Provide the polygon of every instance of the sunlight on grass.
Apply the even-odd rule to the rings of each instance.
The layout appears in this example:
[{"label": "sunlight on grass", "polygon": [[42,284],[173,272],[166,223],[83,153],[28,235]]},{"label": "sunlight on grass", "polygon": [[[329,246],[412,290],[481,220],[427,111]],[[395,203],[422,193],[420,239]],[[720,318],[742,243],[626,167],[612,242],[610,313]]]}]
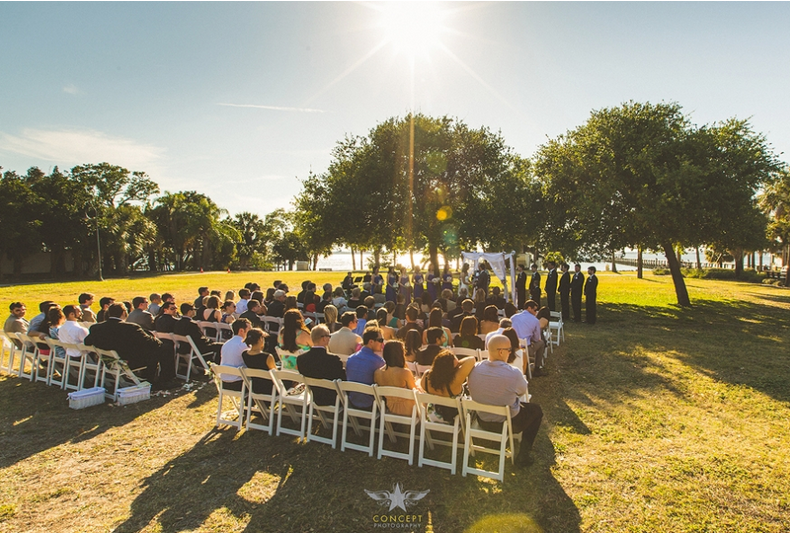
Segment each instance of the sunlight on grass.
[{"label": "sunlight on grass", "polygon": [[465,530],[465,533],[542,533],[543,530],[537,525],[531,517],[525,514],[515,513],[511,514],[491,515],[483,518]]}]

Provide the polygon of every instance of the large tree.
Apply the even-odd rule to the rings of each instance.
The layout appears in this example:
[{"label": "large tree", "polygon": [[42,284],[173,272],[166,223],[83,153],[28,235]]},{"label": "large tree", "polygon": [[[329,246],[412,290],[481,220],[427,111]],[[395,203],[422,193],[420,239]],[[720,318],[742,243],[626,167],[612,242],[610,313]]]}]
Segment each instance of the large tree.
[{"label": "large tree", "polygon": [[452,255],[463,247],[492,246],[499,248],[507,243],[521,242],[527,234],[534,233],[538,202],[530,206],[530,192],[539,194],[539,188],[533,187],[528,164],[506,146],[501,136],[485,128],[472,129],[460,121],[448,117],[434,118],[419,114],[386,120],[371,130],[367,137],[349,137],[339,143],[333,153],[333,160],[326,173],[309,179],[297,203],[298,220],[307,220],[312,228],[321,228],[323,244],[341,243],[377,251],[383,246],[391,250],[415,250],[426,244],[432,264],[437,268],[439,252]]},{"label": "large tree", "polygon": [[550,224],[559,249],[594,247],[605,250],[615,250],[627,246],[664,250],[671,271],[678,303],[687,307],[690,302],[676,253],[677,246],[718,243],[728,247],[746,246],[750,233],[762,234],[754,199],[757,190],[769,177],[778,164],[762,137],[753,133],[746,122],[734,120],[710,127],[695,128],[677,104],[657,104],[629,102],[618,107],[594,111],[585,124],[549,142],[538,150],[535,171],[544,182],[546,194],[552,205]]},{"label": "large tree", "polygon": [[786,167],[777,174],[777,179],[767,186],[760,198],[761,205],[771,218],[768,228],[768,237],[774,244],[782,248],[782,253],[784,266],[788,267],[785,280],[785,286],[790,288],[790,170]]}]

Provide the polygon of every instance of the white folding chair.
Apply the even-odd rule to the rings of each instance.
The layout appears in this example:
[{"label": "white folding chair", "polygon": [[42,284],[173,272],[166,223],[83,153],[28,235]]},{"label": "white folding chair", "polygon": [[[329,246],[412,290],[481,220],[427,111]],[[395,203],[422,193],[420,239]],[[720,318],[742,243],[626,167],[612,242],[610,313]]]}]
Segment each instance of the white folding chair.
[{"label": "white folding chair", "polygon": [[228,339],[232,338],[233,336],[232,328],[231,324],[223,323],[216,323],[217,333],[217,342],[224,342]]},{"label": "white folding chair", "polygon": [[[194,360],[198,360],[204,370],[208,370],[209,366],[205,358],[207,356],[213,356],[212,352],[203,353],[199,350],[194,341],[191,337],[174,334],[171,335],[175,345],[176,367],[176,377],[189,381],[191,374]],[[181,346],[186,346],[189,351],[188,353],[180,353]],[[183,373],[179,373],[179,368],[182,363],[187,370]]]},{"label": "white folding chair", "polygon": [[201,321],[196,322],[205,336],[211,339],[216,340],[219,334],[218,324],[217,322]]},{"label": "white folding chair", "polygon": [[550,316],[549,327],[552,332],[552,337],[556,346],[559,346],[561,341],[565,342],[564,325],[561,312],[550,312]]},{"label": "white folding chair", "polygon": [[[80,344],[76,347],[81,351],[81,356],[79,361],[80,365],[80,370],[77,390],[82,390],[85,388],[97,387],[102,376],[102,372],[103,366],[99,355],[92,346],[88,346]],[[89,387],[85,387],[85,382],[88,372],[93,372],[93,384]],[[72,388],[68,380],[66,383],[66,389]]]},{"label": "white folding chair", "polygon": [[[106,389],[105,396],[117,402],[118,389],[123,385],[139,385],[142,383],[138,377],[133,372],[142,370],[146,367],[143,367],[132,370],[126,361],[121,358],[115,350],[106,350],[95,347],[90,348],[98,355],[101,361],[101,371],[100,384]],[[110,380],[108,383],[108,376]]]},{"label": "white folding chair", "polygon": [[[247,392],[247,409],[246,422],[245,426],[247,430],[256,429],[265,431],[271,436],[273,433],[273,427],[275,403],[277,398],[277,389],[272,376],[269,370],[241,367],[240,370],[246,386]],[[271,391],[269,394],[257,393],[253,392],[254,380],[257,379],[269,381],[271,385]],[[253,411],[260,413],[266,424],[253,423],[251,420]]]},{"label": "white folding chair", "polygon": [[[509,406],[494,406],[483,404],[464,398],[461,402],[465,420],[465,439],[462,472],[462,477],[469,473],[502,481],[504,477],[505,458],[510,457],[511,461],[515,464],[514,438]],[[468,465],[469,455],[480,452],[499,456],[499,466],[498,471],[490,471]],[[481,412],[505,417],[501,431],[495,432],[484,430],[478,423],[476,414]],[[483,445],[480,441],[486,441],[499,444],[497,448]]]},{"label": "white folding chair", "polygon": [[[28,335],[17,332],[16,335],[17,339],[21,342],[22,346],[20,350],[20,359],[18,368],[16,374],[21,378],[26,378],[33,381],[37,372],[38,360],[38,354],[39,350],[37,345]],[[30,361],[30,371],[26,373],[25,368],[28,361]]]},{"label": "white folding chair", "polygon": [[431,365],[424,365],[416,364],[416,368],[417,370],[416,375],[417,379],[421,378],[423,374],[431,368]]},{"label": "white folding chair", "polygon": [[[245,399],[246,385],[240,368],[223,365],[217,365],[212,363],[210,366],[218,392],[218,406],[216,426],[227,425],[235,427],[240,431],[244,422]],[[241,389],[237,391],[225,388],[225,383],[222,379],[223,375],[240,377]],[[226,398],[230,400],[237,415],[236,420],[223,417],[223,405]]]},{"label": "white folding chair", "polygon": [[469,348],[458,347],[454,347],[449,349],[455,354],[458,359],[471,356],[477,359],[478,357],[478,350]]},{"label": "white folding chair", "polygon": [[[67,379],[67,369],[69,356],[66,353],[66,345],[57,339],[49,338],[45,340],[50,348],[50,362],[48,370],[47,385],[55,385],[62,389]],[[58,371],[58,366],[60,367]]]},{"label": "white folding chair", "polygon": [[[270,370],[278,393],[276,432],[277,437],[282,433],[297,436],[300,440],[305,437],[306,416],[309,405],[309,396],[303,387],[298,386],[304,382],[304,377],[297,372],[286,370]],[[300,425],[298,430],[282,426],[282,417],[284,409],[294,423]],[[291,382],[292,386],[288,388],[284,382]]]},{"label": "white folding chair", "polygon": [[[341,401],[337,391],[337,380],[333,381],[322,379],[310,378],[305,376],[303,379],[310,396],[309,408],[307,418],[308,421],[306,435],[306,442],[314,441],[331,445],[334,450],[336,447],[336,440],[339,422],[339,415],[341,411]],[[328,390],[335,393],[335,400],[334,404],[328,405],[318,405],[315,401],[315,391],[321,389]],[[331,429],[332,433],[331,439],[327,437],[320,436],[313,433],[313,422],[316,418],[320,421],[321,425],[327,429]],[[330,422],[329,415],[332,417]]]},{"label": "white folding chair", "polygon": [[9,374],[15,373],[14,364],[17,352],[19,349],[16,343],[18,340],[15,335],[13,338],[7,333],[1,330],[0,331],[0,358],[0,370]]},{"label": "white folding chair", "polygon": [[489,354],[488,350],[478,350],[478,356],[477,354],[478,359],[478,363],[480,361],[488,360]]},{"label": "white folding chair", "polygon": [[279,330],[283,323],[283,319],[276,317],[271,317],[265,316],[260,318],[263,323],[265,331],[271,335],[275,335],[276,336],[279,332]]},{"label": "white folding chair", "polygon": [[535,363],[529,354],[528,343],[527,339],[519,338],[519,345],[523,353],[523,357],[526,357],[528,362],[526,366],[527,366],[527,376],[528,380],[532,380],[532,374],[535,364]]},{"label": "white folding chair", "polygon": [[[417,392],[416,396],[420,412],[420,443],[418,453],[418,466],[428,465],[448,469],[454,475],[457,469],[457,452],[459,448],[459,438],[462,428],[462,410],[460,399],[443,397],[426,393]],[[429,449],[434,451],[434,445],[438,444],[450,447],[451,459],[450,463],[436,459],[429,459],[425,457],[425,446],[427,442]],[[458,413],[454,418],[452,424],[443,420],[438,416],[431,414],[436,405],[457,409]],[[451,436],[451,441],[434,438],[433,432],[446,434]]]},{"label": "white folding chair", "polygon": [[419,372],[418,366],[416,362],[414,362],[406,361],[406,368],[410,370],[413,374],[415,377],[415,379],[419,379],[421,376]]},{"label": "white folding chair", "polygon": [[[377,386],[374,390],[376,403],[378,404],[379,416],[379,426],[378,459],[385,456],[407,460],[409,465],[413,464],[416,430],[419,419],[419,410],[416,400],[414,390],[399,387],[383,386]],[[412,400],[414,404],[410,416],[396,414],[387,410],[386,404],[387,398],[400,398],[406,400]],[[387,449],[384,445],[384,435],[386,431],[391,443],[397,443],[397,437],[407,437],[409,441],[409,452],[405,453]],[[397,432],[392,424],[398,424],[409,426],[409,433]]]},{"label": "white folding chair", "polygon": [[[375,424],[377,413],[377,403],[375,399],[374,385],[368,385],[360,383],[347,381],[338,381],[337,385],[340,398],[343,405],[343,425],[341,437],[341,452],[347,448],[358,451],[367,452],[371,458],[374,452]],[[374,397],[371,409],[367,410],[355,407],[347,396],[351,392],[370,395]],[[362,430],[369,431],[369,441],[367,446],[355,444],[347,441],[348,427],[350,419],[354,431],[358,436],[362,436]],[[359,420],[368,422],[364,425],[360,424]]]}]

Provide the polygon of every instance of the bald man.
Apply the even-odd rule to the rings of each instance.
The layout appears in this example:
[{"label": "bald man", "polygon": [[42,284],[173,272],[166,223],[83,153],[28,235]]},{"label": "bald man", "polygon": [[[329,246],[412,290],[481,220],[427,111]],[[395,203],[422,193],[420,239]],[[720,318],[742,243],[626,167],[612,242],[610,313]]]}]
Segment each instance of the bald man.
[{"label": "bald man", "polygon": [[[468,379],[468,389],[473,400],[483,404],[510,407],[513,434],[522,433],[522,442],[516,461],[517,467],[529,467],[534,461],[530,453],[543,417],[542,410],[538,404],[521,402],[520,397],[527,393],[527,381],[522,372],[507,363],[512,347],[509,339],[503,335],[495,335],[488,340],[489,359],[476,364]],[[494,432],[501,432],[502,424],[506,421],[505,417],[478,412],[478,420],[483,429]]]}]

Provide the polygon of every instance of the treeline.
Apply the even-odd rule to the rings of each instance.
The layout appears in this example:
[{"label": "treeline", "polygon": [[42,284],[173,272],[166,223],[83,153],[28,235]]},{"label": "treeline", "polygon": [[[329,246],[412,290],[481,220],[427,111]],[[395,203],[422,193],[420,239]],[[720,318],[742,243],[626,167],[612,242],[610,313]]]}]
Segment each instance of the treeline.
[{"label": "treeline", "polygon": [[14,278],[21,274],[23,259],[41,250],[51,254],[51,276],[58,278],[66,273],[65,256],[70,251],[74,264],[73,276],[93,276],[98,270],[100,248],[103,273],[113,275],[122,275],[134,270],[156,271],[240,268],[267,269],[278,263],[291,264],[295,261],[309,259],[294,234],[293,214],[280,208],[264,216],[247,212],[231,216],[205,195],[194,191],[167,192],[160,194],[159,186],[144,173],[105,163],[77,166],[63,173],[56,166],[48,175],[35,167],[20,175],[11,170],[3,172],[0,181],[0,249],[14,264]]},{"label": "treeline", "polygon": [[422,252],[436,266],[439,254],[453,260],[465,249],[529,252],[537,257],[603,259],[625,248],[665,252],[681,305],[689,302],[678,259],[681,248],[705,248],[710,262],[733,258],[737,276],[747,253],[790,248],[790,181],[787,166],[776,157],[766,140],[745,121],[733,119],[702,126],[692,124],[679,105],[629,102],[617,107],[593,111],[585,124],[541,145],[532,158],[523,158],[507,146],[501,135],[484,127],[475,129],[454,118],[413,115],[384,121],[364,136],[348,136],[337,144],[326,172],[308,175],[290,210],[280,209],[266,215],[242,213],[232,217],[205,195],[192,191],[159,194],[159,187],[147,175],[107,164],[77,166],[64,174],[56,168],[48,175],[33,167],[23,176],[7,170],[0,184],[0,250],[18,265],[30,253],[47,249],[53,255],[52,275],[63,273],[63,253],[72,251],[78,276],[97,271],[97,230],[102,244],[102,265],[110,274],[123,274],[133,269],[164,270],[291,267],[296,260],[315,262],[339,245],[369,252],[372,263],[386,265],[392,253]]}]

